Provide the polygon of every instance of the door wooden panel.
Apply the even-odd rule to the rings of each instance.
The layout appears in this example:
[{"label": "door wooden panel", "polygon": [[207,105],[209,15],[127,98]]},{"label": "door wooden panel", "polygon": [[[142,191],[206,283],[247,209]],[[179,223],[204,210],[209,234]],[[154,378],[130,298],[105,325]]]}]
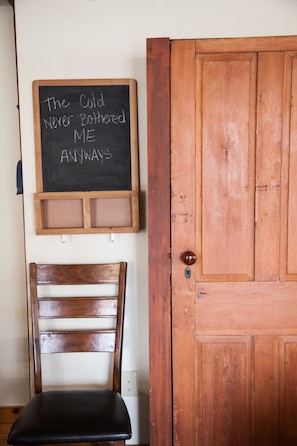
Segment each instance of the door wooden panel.
[{"label": "door wooden panel", "polygon": [[200,434],[201,444],[206,446],[215,445],[230,445],[230,439],[234,438],[234,445],[246,446],[250,445],[251,403],[250,387],[252,380],[252,372],[251,353],[252,345],[251,338],[242,336],[235,337],[198,337],[198,343],[199,355],[201,359],[200,385],[201,389],[201,413]]},{"label": "door wooden panel", "polygon": [[255,445],[264,445],[279,446],[279,440],[279,372],[278,374],[279,366],[278,361],[279,341],[278,336],[264,336],[259,335],[254,337],[253,346],[253,368],[261,372],[254,375],[252,388],[254,393],[253,398],[253,419],[252,432],[254,436],[254,441]]},{"label": "door wooden panel", "polygon": [[209,335],[213,334],[220,335],[260,334],[273,335],[280,335],[288,333],[297,335],[297,288],[295,283],[289,282],[247,282],[243,283],[231,282],[218,283],[218,282],[202,282],[197,285],[195,308],[196,316],[196,330],[199,335]]},{"label": "door wooden panel", "polygon": [[296,372],[297,354],[297,337],[295,336],[280,337],[280,343],[279,347],[280,353],[279,355],[280,383],[280,445],[289,446],[296,444],[297,434],[296,414],[297,398],[296,390],[297,386],[297,376]]},{"label": "door wooden panel", "polygon": [[252,280],[254,272],[254,197],[255,169],[254,156],[255,150],[256,96],[256,54],[239,53],[238,54],[198,55],[196,68],[197,84],[197,98],[198,110],[196,114],[197,149],[197,179],[196,188],[202,192],[197,195],[196,207],[198,232],[197,248],[199,253],[199,280]]}]

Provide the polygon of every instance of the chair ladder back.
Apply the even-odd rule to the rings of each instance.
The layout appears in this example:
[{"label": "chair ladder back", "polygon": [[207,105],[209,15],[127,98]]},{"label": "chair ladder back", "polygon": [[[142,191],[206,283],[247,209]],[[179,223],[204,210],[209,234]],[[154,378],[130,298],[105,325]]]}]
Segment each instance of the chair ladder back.
[{"label": "chair ladder back", "polygon": [[[121,374],[123,331],[127,262],[121,262],[110,264],[94,264],[60,265],[30,263],[30,284],[33,330],[34,376],[34,387],[35,393],[42,392],[41,354],[45,353],[76,352],[113,352],[114,356],[113,369],[113,389],[120,392],[121,388]],[[110,296],[79,296],[47,297],[39,296],[39,288],[43,285],[100,285],[103,284],[115,284],[117,288],[117,294]],[[115,329],[85,329],[72,331],[68,330],[40,330],[39,319],[76,318],[103,318],[116,318]]]}]

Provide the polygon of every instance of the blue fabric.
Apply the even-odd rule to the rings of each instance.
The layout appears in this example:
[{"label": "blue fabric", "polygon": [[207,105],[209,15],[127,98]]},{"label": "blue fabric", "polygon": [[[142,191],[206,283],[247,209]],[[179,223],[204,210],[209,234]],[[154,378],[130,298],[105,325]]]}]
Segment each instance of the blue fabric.
[{"label": "blue fabric", "polygon": [[16,176],[16,180],[17,194],[23,194],[23,186],[22,169],[22,162],[20,159],[17,164]]}]

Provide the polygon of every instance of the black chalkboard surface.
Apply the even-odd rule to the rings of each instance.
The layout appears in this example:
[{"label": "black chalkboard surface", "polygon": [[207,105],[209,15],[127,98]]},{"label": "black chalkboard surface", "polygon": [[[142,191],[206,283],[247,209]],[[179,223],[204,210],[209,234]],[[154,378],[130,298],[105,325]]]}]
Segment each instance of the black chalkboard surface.
[{"label": "black chalkboard surface", "polygon": [[136,81],[129,80],[41,81],[34,81],[33,86],[35,126],[35,136],[40,169],[39,192],[104,191],[119,191],[132,189],[132,153],[135,149],[132,129],[135,124],[136,114],[135,110],[136,106],[135,101],[131,101],[131,97],[136,97],[135,92],[131,95],[131,89],[136,89]]}]

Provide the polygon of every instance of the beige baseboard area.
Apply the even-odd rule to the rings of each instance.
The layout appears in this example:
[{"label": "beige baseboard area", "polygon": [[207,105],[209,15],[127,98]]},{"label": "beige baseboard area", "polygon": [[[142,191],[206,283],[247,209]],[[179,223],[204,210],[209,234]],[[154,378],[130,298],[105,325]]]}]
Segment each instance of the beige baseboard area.
[{"label": "beige baseboard area", "polygon": [[[7,442],[6,441],[8,433],[12,424],[22,409],[22,407],[20,406],[14,407],[10,406],[12,407],[0,407],[0,446],[7,446]],[[132,446],[150,446],[148,445],[129,445]]]}]

